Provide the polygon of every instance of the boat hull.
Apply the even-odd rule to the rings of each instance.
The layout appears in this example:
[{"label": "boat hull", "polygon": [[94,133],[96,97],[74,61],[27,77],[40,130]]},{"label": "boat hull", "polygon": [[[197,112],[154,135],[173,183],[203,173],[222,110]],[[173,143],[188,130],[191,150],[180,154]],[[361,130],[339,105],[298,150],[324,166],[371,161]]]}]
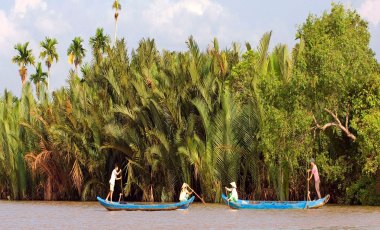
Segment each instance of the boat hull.
[{"label": "boat hull", "polygon": [[109,211],[119,211],[123,210],[128,211],[167,211],[179,209],[187,209],[194,200],[194,196],[189,199],[189,200],[181,202],[176,203],[164,204],[146,204],[126,203],[122,203],[114,202],[110,203],[99,197],[97,197],[98,202]]},{"label": "boat hull", "polygon": [[231,208],[234,209],[313,209],[321,207],[327,203],[330,197],[329,195],[328,195],[323,198],[313,201],[255,201],[243,200],[239,200],[235,202],[228,201],[226,196],[222,193],[222,198],[227,205]]}]

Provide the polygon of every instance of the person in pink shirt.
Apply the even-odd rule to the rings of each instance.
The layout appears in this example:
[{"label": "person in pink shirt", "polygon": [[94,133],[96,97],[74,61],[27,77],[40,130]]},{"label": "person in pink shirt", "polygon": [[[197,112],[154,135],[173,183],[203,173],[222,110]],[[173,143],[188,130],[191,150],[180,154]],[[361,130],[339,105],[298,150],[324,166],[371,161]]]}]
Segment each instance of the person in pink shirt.
[{"label": "person in pink shirt", "polygon": [[320,179],[317,166],[314,159],[311,159],[310,161],[311,167],[312,169],[310,170],[309,168],[308,172],[311,172],[311,174],[309,178],[307,179],[310,180],[314,175],[315,187],[318,197],[319,200],[321,198],[320,189]]}]

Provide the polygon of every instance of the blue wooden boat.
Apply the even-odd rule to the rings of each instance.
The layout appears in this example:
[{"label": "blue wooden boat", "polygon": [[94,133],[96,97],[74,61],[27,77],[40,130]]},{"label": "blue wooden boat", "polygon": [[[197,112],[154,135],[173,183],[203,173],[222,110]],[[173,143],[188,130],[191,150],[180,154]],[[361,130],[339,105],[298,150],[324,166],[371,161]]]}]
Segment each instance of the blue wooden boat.
[{"label": "blue wooden boat", "polygon": [[187,209],[194,200],[194,196],[189,199],[189,200],[181,202],[175,203],[166,203],[146,204],[140,203],[142,204],[134,203],[122,203],[105,201],[105,200],[99,197],[97,197],[97,199],[101,205],[110,211],[124,210],[129,211],[166,211],[180,209]]},{"label": "blue wooden boat", "polygon": [[260,201],[240,200],[240,199],[236,202],[232,202],[227,200],[227,197],[223,194],[222,193],[222,198],[224,201],[230,208],[235,209],[313,209],[321,207],[327,203],[330,197],[329,195],[328,195],[323,198],[317,200],[311,201]]}]

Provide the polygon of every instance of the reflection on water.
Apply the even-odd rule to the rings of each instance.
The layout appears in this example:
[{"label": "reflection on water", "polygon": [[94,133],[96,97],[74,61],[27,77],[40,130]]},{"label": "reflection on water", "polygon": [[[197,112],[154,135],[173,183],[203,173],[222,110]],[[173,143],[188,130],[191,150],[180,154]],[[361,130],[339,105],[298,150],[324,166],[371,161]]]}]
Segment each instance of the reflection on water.
[{"label": "reflection on water", "polygon": [[219,204],[211,204],[203,205],[198,203],[191,205],[190,210],[162,211],[158,212],[126,211],[108,211],[95,202],[16,202],[0,201],[0,229],[118,229],[177,229],[182,226],[187,229],[310,229],[328,228],[337,229],[380,229],[380,207],[342,206],[328,205],[320,209],[312,210],[232,210],[226,206]]}]

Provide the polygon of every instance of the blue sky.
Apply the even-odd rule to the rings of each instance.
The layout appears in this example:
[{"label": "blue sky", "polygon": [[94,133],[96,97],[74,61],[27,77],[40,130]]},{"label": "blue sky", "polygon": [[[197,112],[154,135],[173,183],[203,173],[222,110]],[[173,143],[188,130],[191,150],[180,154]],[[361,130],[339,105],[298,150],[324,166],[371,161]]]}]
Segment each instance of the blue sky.
[{"label": "blue sky", "polygon": [[[185,40],[192,34],[202,49],[206,49],[213,38],[217,37],[222,47],[227,47],[234,41],[242,43],[248,41],[255,46],[264,32],[273,31],[271,43],[272,47],[279,43],[285,43],[292,47],[295,43],[295,34],[298,26],[302,24],[309,14],[321,15],[323,11],[329,10],[332,1],[324,0],[231,0],[120,0],[122,7],[119,18],[118,37],[125,37],[130,50],[136,47],[140,39],[146,37],[155,38],[159,49],[186,50]],[[46,36],[57,38],[60,61],[52,66],[50,83],[52,88],[57,88],[65,85],[69,68],[66,52],[69,45],[74,37],[81,36],[85,41],[85,45],[89,55],[88,39],[95,33],[96,28],[101,27],[111,36],[114,31],[113,12],[111,8],[113,0],[1,0],[0,11],[0,88],[1,92],[6,88],[19,95],[21,90],[21,83],[17,65],[11,63],[11,59],[16,53],[13,47],[16,43],[30,42],[34,55],[38,57],[40,50],[38,44]],[[341,0],[343,4],[358,11],[360,15],[368,21],[371,34],[371,47],[376,53],[376,57],[380,61],[380,0]],[[28,67],[29,74],[34,72],[34,67]]]}]

